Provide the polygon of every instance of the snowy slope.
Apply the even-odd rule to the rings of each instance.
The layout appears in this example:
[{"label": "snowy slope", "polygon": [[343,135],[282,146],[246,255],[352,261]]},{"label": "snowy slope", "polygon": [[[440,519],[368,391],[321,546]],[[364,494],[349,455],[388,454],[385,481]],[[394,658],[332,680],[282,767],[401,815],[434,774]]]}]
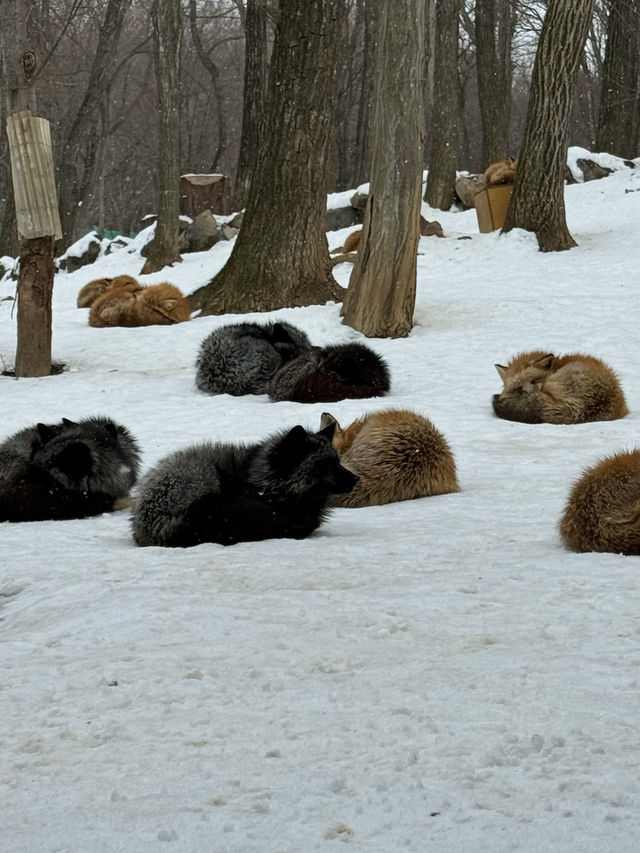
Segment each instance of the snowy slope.
[{"label": "snowy slope", "polygon": [[[4,853],[174,850],[183,853],[311,853],[348,848],[366,853],[492,851],[632,853],[640,844],[640,631],[637,559],[610,554],[573,555],[562,547],[556,526],[572,482],[584,467],[607,453],[637,446],[640,417],[640,239],[640,168],[566,188],[567,222],[579,248],[543,255],[530,233],[478,235],[475,212],[422,211],[442,224],[446,238],[421,238],[415,327],[409,339],[369,341],[389,362],[393,385],[387,399],[304,406],[257,397],[208,397],[195,390],[193,363],[200,342],[211,330],[238,317],[204,317],[175,327],[92,329],[75,302],[79,288],[93,277],[140,272],[141,257],[123,250],[73,274],[59,274],[54,287],[53,357],[70,368],[58,377],[0,381],[3,404],[2,437],[37,421],[104,413],[127,425],[142,445],[144,471],[171,450],[202,439],[253,441],[295,422],[316,428],[326,408],[342,422],[386,406],[410,407],[430,417],[449,439],[457,461],[462,492],[381,507],[339,510],[307,541],[278,540],[178,550],[134,547],[126,511],[85,520],[0,525],[0,631],[3,671],[0,687],[0,797]],[[528,348],[588,352],[610,363],[620,376],[632,414],[621,421],[570,426],[516,424],[494,418],[489,399],[502,385],[493,366]],[[340,321],[338,305],[247,315],[250,319],[284,318],[304,329],[317,344],[362,339]],[[143,281],[169,280],[190,293],[222,266],[232,246],[219,244]],[[16,346],[11,301],[0,301],[0,356],[11,367]],[[327,235],[331,246],[340,245],[349,229]],[[342,264],[335,273],[346,285],[351,267]],[[13,294],[13,284],[4,281],[0,298]]]}]

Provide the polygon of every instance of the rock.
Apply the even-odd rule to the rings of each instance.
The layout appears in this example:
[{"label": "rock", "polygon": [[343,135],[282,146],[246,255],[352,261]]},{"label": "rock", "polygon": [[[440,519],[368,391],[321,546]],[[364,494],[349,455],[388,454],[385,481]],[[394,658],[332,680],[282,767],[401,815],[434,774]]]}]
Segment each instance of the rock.
[{"label": "rock", "polygon": [[444,237],[441,224],[437,221],[428,221],[420,214],[420,232],[421,236],[431,236]]},{"label": "rock", "polygon": [[485,188],[484,179],[482,174],[473,174],[475,175],[462,176],[458,177],[455,183],[455,192],[466,210],[474,208],[474,198],[477,192]]},{"label": "rock", "polygon": [[211,210],[207,209],[196,216],[180,235],[179,242],[179,249],[181,253],[185,253],[201,251],[205,251],[209,249],[217,242],[221,239],[218,229],[217,223]]},{"label": "rock", "polygon": [[589,159],[579,158],[576,163],[583,173],[585,182],[606,177],[612,173],[613,169],[601,166]]}]

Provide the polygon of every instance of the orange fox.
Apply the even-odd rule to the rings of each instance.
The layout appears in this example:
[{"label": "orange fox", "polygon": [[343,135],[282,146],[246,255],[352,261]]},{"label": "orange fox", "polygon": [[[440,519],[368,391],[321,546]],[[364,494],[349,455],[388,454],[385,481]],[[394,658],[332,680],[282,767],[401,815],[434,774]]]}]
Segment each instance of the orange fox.
[{"label": "orange fox", "polygon": [[167,282],[155,285],[143,287],[138,285],[138,289],[129,289],[126,284],[120,287],[112,287],[94,302],[90,310],[89,324],[96,327],[115,326],[124,326],[169,325],[189,320],[191,309],[188,301],[177,287]]},{"label": "orange fox", "polygon": [[93,280],[84,285],[79,292],[77,299],[77,308],[90,307],[97,298],[113,287],[119,287],[126,284],[130,286],[137,285],[138,289],[143,287],[131,276],[127,275],[123,275],[113,278],[105,278]]},{"label": "orange fox", "polygon": [[427,418],[408,410],[387,410],[369,414],[357,420],[343,430],[332,415],[323,412],[321,419],[322,428],[335,424],[333,444],[340,456],[341,464],[360,478],[351,493],[334,496],[335,504],[344,507],[363,507],[459,491],[454,457],[445,438]]},{"label": "orange fox", "polygon": [[640,555],[640,449],[629,452],[623,452],[604,459],[584,472],[572,489],[560,523],[560,534],[565,544],[571,549],[582,552],[592,551],[621,553],[632,555]]},{"label": "orange fox", "polygon": [[485,186],[489,186],[501,184],[510,184],[514,182],[518,159],[511,157],[489,165],[484,173],[484,180]]},{"label": "orange fox", "polygon": [[629,412],[620,384],[613,370],[597,358],[577,353],[559,356],[541,351],[519,353],[507,366],[496,364],[496,368],[504,384],[503,392],[493,396],[493,408],[496,415],[505,419],[529,423],[573,424],[594,421],[612,420],[624,417]]}]

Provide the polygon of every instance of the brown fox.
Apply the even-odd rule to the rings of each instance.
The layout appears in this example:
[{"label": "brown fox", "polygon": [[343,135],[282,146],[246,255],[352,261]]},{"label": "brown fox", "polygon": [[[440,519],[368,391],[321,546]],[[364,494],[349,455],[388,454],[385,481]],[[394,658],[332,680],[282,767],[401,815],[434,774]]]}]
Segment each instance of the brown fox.
[{"label": "brown fox", "polygon": [[484,172],[484,180],[485,186],[489,186],[503,184],[510,184],[514,182],[518,159],[511,157],[500,161],[490,164]]},{"label": "brown fox", "polygon": [[640,449],[616,454],[587,469],[573,486],[560,523],[560,534],[565,544],[571,549],[582,552],[592,551],[621,553],[632,555],[640,555]]},{"label": "brown fox", "polygon": [[169,325],[189,320],[191,310],[188,301],[176,286],[168,283],[161,283],[156,285],[129,289],[124,285],[120,287],[112,287],[94,302],[90,310],[89,324],[96,327],[117,326],[126,326]]},{"label": "brown fox", "polygon": [[97,298],[113,287],[118,287],[128,285],[130,290],[135,285],[139,290],[143,287],[132,276],[126,275],[122,275],[114,278],[105,278],[93,280],[84,285],[79,292],[77,299],[77,307],[80,308],[90,307]]},{"label": "brown fox", "polygon": [[371,413],[357,420],[343,430],[332,415],[323,412],[321,419],[322,428],[335,424],[333,444],[340,456],[341,464],[360,478],[350,494],[341,494],[334,497],[335,504],[344,507],[364,507],[459,491],[454,457],[446,439],[427,418],[408,410],[388,410]]},{"label": "brown fox", "polygon": [[597,358],[577,353],[558,356],[543,351],[521,352],[506,366],[495,364],[496,368],[504,384],[503,392],[493,396],[493,407],[495,414],[504,419],[529,423],[539,423],[570,424],[618,419],[628,414],[627,404],[618,380],[613,370]]}]

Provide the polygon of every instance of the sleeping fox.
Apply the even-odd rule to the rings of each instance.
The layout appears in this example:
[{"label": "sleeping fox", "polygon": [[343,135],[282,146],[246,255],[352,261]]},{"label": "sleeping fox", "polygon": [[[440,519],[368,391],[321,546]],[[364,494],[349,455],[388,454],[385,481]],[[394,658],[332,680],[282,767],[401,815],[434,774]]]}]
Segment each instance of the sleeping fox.
[{"label": "sleeping fox", "polygon": [[485,186],[490,186],[504,184],[512,184],[515,179],[515,175],[518,161],[517,158],[510,157],[500,161],[490,164],[484,172],[484,180]]},{"label": "sleeping fox", "polygon": [[639,555],[640,551],[640,449],[616,454],[603,460],[585,471],[573,487],[560,523],[560,533],[564,543],[570,548],[580,552],[597,551]]},{"label": "sleeping fox", "polygon": [[597,358],[577,353],[559,356],[541,351],[519,353],[507,366],[496,364],[496,368],[504,384],[503,391],[493,396],[493,407],[495,414],[504,419],[528,423],[539,423],[570,424],[618,419],[628,414],[627,404],[618,380],[613,370]]},{"label": "sleeping fox", "polygon": [[90,311],[89,324],[96,327],[119,326],[129,327],[155,325],[169,325],[189,320],[191,309],[188,301],[177,287],[168,283],[161,283],[156,285],[135,288],[125,285],[111,288],[94,301]]},{"label": "sleeping fox", "polygon": [[114,278],[104,278],[93,280],[84,285],[79,292],[77,299],[77,307],[80,308],[90,307],[97,298],[112,288],[125,286],[130,290],[141,289],[142,287],[132,276],[126,275],[122,275]]},{"label": "sleeping fox", "polygon": [[340,457],[341,464],[358,476],[359,480],[349,494],[334,495],[333,502],[341,507],[363,507],[459,491],[454,457],[445,438],[428,419],[411,410],[388,410],[371,413],[353,422],[349,427],[342,429],[334,417],[328,413],[322,413],[321,428],[336,425],[332,442]]}]

